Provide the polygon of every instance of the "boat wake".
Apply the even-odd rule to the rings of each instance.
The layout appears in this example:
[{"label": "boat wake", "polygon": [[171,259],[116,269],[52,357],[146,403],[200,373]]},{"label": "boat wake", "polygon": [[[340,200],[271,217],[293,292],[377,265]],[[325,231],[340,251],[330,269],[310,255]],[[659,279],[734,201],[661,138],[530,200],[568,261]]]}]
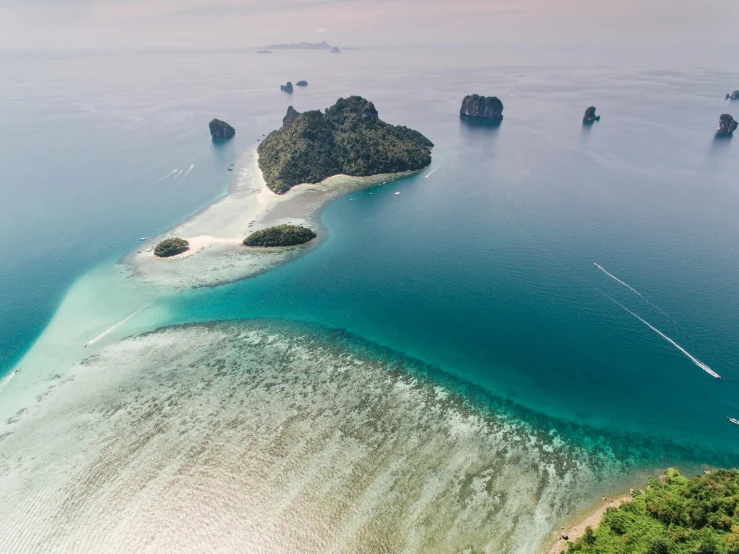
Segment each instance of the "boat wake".
[{"label": "boat wake", "polygon": [[191,164],[184,174],[180,180],[180,182],[184,181],[185,179],[195,166],[195,164]]},{"label": "boat wake", "polygon": [[688,358],[697,366],[716,379],[721,379],[721,376],[713,370],[706,364],[698,359],[677,343],[672,339],[638,315],[614,299],[609,297],[614,302],[622,308],[647,326],[675,347]]},{"label": "boat wake", "polygon": [[426,175],[425,176],[426,180],[428,178],[442,166],[438,166],[435,168]]},{"label": "boat wake", "polygon": [[105,331],[84,344],[84,348],[90,346],[106,336],[117,328],[125,323],[131,319],[149,306],[157,300],[159,297],[158,295],[157,297],[138,310]]},{"label": "boat wake", "polygon": [[175,169],[163,177],[160,178],[154,181],[152,184],[157,184],[165,180],[175,174],[179,170]]},{"label": "boat wake", "polygon": [[18,372],[19,372],[20,368],[16,368],[16,369],[11,372],[11,373],[1,380],[0,381],[0,391],[2,391],[9,383]]}]

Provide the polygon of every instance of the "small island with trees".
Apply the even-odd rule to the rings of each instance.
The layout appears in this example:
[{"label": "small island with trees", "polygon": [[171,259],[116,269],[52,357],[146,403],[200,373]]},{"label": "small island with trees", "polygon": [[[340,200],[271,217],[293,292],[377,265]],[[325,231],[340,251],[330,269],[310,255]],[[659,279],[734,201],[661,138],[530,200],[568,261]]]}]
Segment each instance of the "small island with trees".
[{"label": "small island with trees", "polygon": [[608,508],[598,528],[587,527],[584,534],[568,547],[567,553],[600,554],[642,553],[649,554],[728,554],[739,553],[739,472],[735,470],[716,470],[688,479],[675,468],[667,470],[659,479],[650,479],[645,491],[635,491],[633,499],[617,508]]},{"label": "small island with trees", "polygon": [[247,246],[260,247],[277,247],[294,246],[304,244],[308,242],[317,236],[311,229],[297,225],[282,224],[260,230],[254,232],[244,239],[243,244]]},{"label": "small island with trees", "polygon": [[189,250],[189,241],[175,237],[166,239],[157,244],[154,250],[155,257],[169,257],[177,255]]},{"label": "small island with trees", "polygon": [[294,186],[305,183],[318,183],[329,177],[340,174],[355,176],[369,176],[387,173],[397,173],[422,169],[431,163],[431,150],[434,144],[420,133],[404,126],[395,126],[380,120],[373,103],[359,96],[340,99],[324,112],[313,110],[300,113],[289,107],[282,128],[269,134],[258,147],[259,165],[267,185],[274,193],[283,194]]}]

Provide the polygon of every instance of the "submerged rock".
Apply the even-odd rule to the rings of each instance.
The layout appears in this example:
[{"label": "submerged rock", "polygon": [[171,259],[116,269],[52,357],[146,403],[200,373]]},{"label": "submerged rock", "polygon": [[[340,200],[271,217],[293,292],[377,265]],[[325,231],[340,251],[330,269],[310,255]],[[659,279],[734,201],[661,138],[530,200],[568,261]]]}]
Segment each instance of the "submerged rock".
[{"label": "submerged rock", "polygon": [[235,130],[232,126],[225,122],[217,119],[213,119],[209,124],[210,132],[213,138],[232,138],[235,134]]},{"label": "submerged rock", "polygon": [[341,50],[337,47],[332,47],[329,51],[330,53],[337,54],[341,52]]},{"label": "submerged rock", "polygon": [[486,119],[499,120],[503,119],[502,113],[504,108],[502,102],[496,97],[487,97],[475,94],[466,96],[463,100],[460,110],[460,116]]},{"label": "submerged rock", "polygon": [[293,106],[289,106],[286,114],[283,119],[282,130],[287,128],[302,114],[294,109]]},{"label": "submerged rock", "polygon": [[583,119],[583,123],[592,123],[600,120],[600,116],[596,114],[596,108],[593,106],[591,106],[586,109]]},{"label": "submerged rock", "polygon": [[725,134],[732,134],[737,128],[738,124],[736,120],[734,120],[732,116],[728,114],[723,114],[720,116],[719,123],[718,132]]},{"label": "submerged rock", "polygon": [[288,81],[285,85],[280,85],[280,90],[287,93],[293,93],[293,87],[292,83]]},{"label": "submerged rock", "polygon": [[726,97],[727,100],[733,100],[731,101],[739,100],[739,90],[736,90],[731,93],[732,94],[727,94]]},{"label": "submerged rock", "polygon": [[308,82],[304,80],[299,80],[296,84],[296,86],[303,87],[304,87],[308,86]]}]

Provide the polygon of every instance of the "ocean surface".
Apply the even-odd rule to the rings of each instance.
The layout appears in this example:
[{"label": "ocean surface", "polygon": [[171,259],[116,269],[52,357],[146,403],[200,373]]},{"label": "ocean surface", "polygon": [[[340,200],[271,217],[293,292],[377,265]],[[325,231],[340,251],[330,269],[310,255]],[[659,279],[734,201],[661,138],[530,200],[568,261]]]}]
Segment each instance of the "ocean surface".
[{"label": "ocean surface", "polygon": [[[146,303],[113,287],[105,292],[105,274],[143,238],[159,234],[226,192],[231,174],[227,169],[250,144],[279,125],[289,104],[299,110],[328,108],[338,97],[358,94],[373,101],[383,120],[417,129],[435,143],[432,165],[424,172],[394,184],[351,194],[332,202],[321,215],[328,239],[294,261],[250,279],[218,287],[189,290],[160,299],[156,318],[120,328],[117,338],[164,325],[224,320],[270,319],[334,329],[431,366],[484,404],[486,397],[544,428],[578,429],[568,437],[582,448],[606,438],[618,459],[634,458],[634,467],[739,463],[739,429],[726,416],[739,417],[739,258],[735,254],[739,238],[739,143],[713,137],[721,112],[739,117],[739,104],[726,104],[724,94],[739,87],[733,68],[658,66],[621,61],[569,64],[497,57],[488,53],[415,50],[351,50],[334,57],[322,52],[283,52],[261,57],[247,51],[209,52],[1,54],[0,129],[0,375],[9,374],[20,362],[23,373],[36,371],[21,360],[63,303],[79,302],[90,279],[106,294],[91,309],[101,320],[90,327],[101,331]],[[499,96],[505,105],[503,123],[491,126],[459,120],[459,103],[469,92]],[[217,116],[237,128],[236,138],[222,146],[212,144],[206,123]],[[581,125],[582,113],[593,104],[603,119],[589,128]],[[278,84],[306,78],[310,87],[281,94]],[[22,391],[9,386],[0,392],[0,405]],[[54,366],[55,351],[43,372],[64,372]],[[77,343],[69,346],[70,358],[83,355]]]}]

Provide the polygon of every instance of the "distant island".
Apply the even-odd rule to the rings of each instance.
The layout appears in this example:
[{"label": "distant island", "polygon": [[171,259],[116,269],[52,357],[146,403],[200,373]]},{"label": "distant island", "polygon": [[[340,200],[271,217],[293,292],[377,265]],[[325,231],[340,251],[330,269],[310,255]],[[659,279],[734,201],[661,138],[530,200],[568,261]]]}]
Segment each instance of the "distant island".
[{"label": "distant island", "polygon": [[176,237],[166,239],[157,244],[154,251],[155,256],[162,257],[170,257],[184,252],[189,250],[189,241]]},{"label": "distant island", "polygon": [[332,47],[329,51],[330,53],[337,54],[341,52],[341,50],[337,47]]},{"label": "distant island", "polygon": [[739,100],[739,90],[735,90],[731,93],[726,95],[726,99],[729,100],[735,101]]},{"label": "distant island", "polygon": [[596,108],[593,106],[591,106],[586,109],[583,119],[583,124],[590,124],[600,120],[600,116],[596,114]]},{"label": "distant island", "polygon": [[285,85],[280,85],[280,90],[289,94],[293,93],[293,87],[292,83],[288,81]]},{"label": "distant island", "polygon": [[385,173],[394,173],[421,169],[431,163],[431,150],[433,143],[420,133],[404,126],[394,126],[380,120],[373,103],[359,96],[340,99],[324,113],[318,110],[307,111],[301,114],[289,106],[282,128],[269,134],[258,147],[259,163],[267,186],[277,194],[283,194],[296,185],[304,183],[317,183],[333,175],[367,176]]},{"label": "distant island", "polygon": [[464,117],[497,120],[499,121],[503,119],[503,104],[496,96],[487,97],[474,94],[466,96],[463,100],[460,110],[460,115]]},{"label": "distant island", "polygon": [[212,119],[209,124],[209,128],[212,138],[218,138],[216,139],[226,138],[224,139],[232,138],[235,134],[235,130],[232,126],[225,122],[218,119]]},{"label": "distant island", "polygon": [[273,53],[269,50],[259,50],[255,52],[258,54],[269,54]]},{"label": "distant island", "polygon": [[719,119],[718,133],[726,135],[731,135],[737,128],[737,121],[729,114],[722,114]]},{"label": "distant island", "polygon": [[243,244],[247,246],[262,247],[280,247],[300,245],[308,242],[317,236],[312,230],[298,225],[291,225],[283,224],[256,231],[244,239]]},{"label": "distant island", "polygon": [[329,50],[334,47],[323,41],[318,43],[300,42],[284,44],[276,44],[263,47],[266,50],[293,50],[297,49],[320,50]]},{"label": "distant island", "polygon": [[652,554],[712,553],[725,554],[736,552],[739,547],[739,474],[736,470],[716,470],[690,479],[686,478],[676,469],[668,469],[660,479],[650,479],[645,492],[635,491],[633,499],[617,508],[608,508],[598,528],[587,527],[583,535],[568,546],[567,553],[598,554],[643,553]]},{"label": "distant island", "polygon": [[304,80],[300,80],[296,82],[296,86],[303,87],[304,87],[308,86],[308,82]]}]

